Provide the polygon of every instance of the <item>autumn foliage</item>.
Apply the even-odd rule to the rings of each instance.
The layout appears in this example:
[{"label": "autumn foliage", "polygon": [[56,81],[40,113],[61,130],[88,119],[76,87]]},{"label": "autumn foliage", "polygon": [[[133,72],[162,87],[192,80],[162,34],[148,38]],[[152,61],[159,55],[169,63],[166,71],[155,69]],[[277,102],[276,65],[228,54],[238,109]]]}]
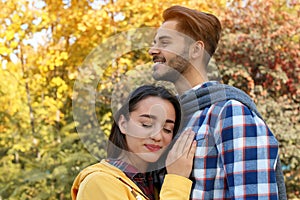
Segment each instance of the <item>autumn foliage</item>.
[{"label": "autumn foliage", "polygon": [[[82,168],[95,162],[100,158],[105,157],[105,141],[112,122],[112,109],[120,103],[115,101],[125,96],[119,91],[130,91],[121,81],[131,82],[132,86],[153,81],[148,70],[152,62],[146,52],[152,41],[147,39],[151,38],[150,32],[129,32],[138,28],[157,27],[161,24],[161,14],[165,8],[177,4],[214,13],[222,20],[223,32],[219,47],[211,65],[213,75],[224,82],[241,88],[253,97],[266,121],[280,142],[281,159],[283,166],[289,199],[300,198],[300,150],[300,30],[300,4],[293,0],[247,1],[192,1],[184,0],[156,1],[134,0],[94,1],[42,0],[38,1],[18,0],[0,0],[0,27],[0,104],[0,199],[70,199],[70,189],[73,179]],[[74,120],[75,108],[71,106],[77,93],[74,89],[76,81],[84,73],[92,73],[82,66],[89,66],[88,59],[92,53],[99,55],[91,67],[100,69],[94,74],[88,74],[98,80],[94,104],[100,129],[92,141],[88,139],[89,133],[79,136],[75,126],[81,123],[85,129],[92,125],[88,117],[82,121]],[[127,48],[129,44],[134,49],[116,57],[114,55],[123,44]],[[109,54],[101,48],[113,50]],[[113,38],[119,34],[118,41]],[[140,42],[134,42],[133,38]]]}]

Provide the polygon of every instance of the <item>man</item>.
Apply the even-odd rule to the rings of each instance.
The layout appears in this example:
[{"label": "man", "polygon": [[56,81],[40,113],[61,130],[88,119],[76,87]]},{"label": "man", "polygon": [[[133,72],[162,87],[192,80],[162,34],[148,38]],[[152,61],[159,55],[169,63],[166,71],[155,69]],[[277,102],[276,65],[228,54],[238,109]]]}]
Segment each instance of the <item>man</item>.
[{"label": "man", "polygon": [[185,116],[185,127],[191,127],[196,134],[197,148],[192,175],[194,182],[191,199],[286,199],[284,182],[279,160],[278,142],[263,120],[250,97],[239,89],[213,81],[209,81],[207,74],[207,66],[217,47],[221,32],[221,25],[219,21],[214,15],[179,6],[173,6],[165,10],[163,14],[164,22],[158,30],[149,53],[153,58],[154,63],[153,70],[153,77],[157,80],[163,80],[173,82],[180,96],[183,106],[183,112]]}]

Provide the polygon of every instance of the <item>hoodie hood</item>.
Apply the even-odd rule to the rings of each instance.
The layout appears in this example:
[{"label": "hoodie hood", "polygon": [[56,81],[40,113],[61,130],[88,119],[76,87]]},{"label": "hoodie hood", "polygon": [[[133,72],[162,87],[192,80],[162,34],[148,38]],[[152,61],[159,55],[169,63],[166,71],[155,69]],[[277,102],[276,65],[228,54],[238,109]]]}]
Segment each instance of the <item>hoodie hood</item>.
[{"label": "hoodie hood", "polygon": [[195,90],[190,90],[188,91],[180,97],[183,108],[184,113],[188,116],[211,105],[222,101],[233,100],[237,100],[245,105],[251,110],[256,113],[256,115],[262,118],[256,107],[255,103],[252,100],[245,92],[237,88],[227,85],[218,83],[218,82],[211,81],[204,84],[199,88]]},{"label": "hoodie hood", "polygon": [[133,195],[136,196],[139,194],[142,194],[142,192],[138,187],[138,186],[133,183],[120,169],[111,165],[107,162],[104,160],[100,161],[102,162],[87,167],[80,172],[75,179],[72,186],[71,191],[72,200],[76,200],[77,195],[80,185],[87,176],[93,173],[98,172],[103,172],[119,180],[122,184],[126,185]]}]

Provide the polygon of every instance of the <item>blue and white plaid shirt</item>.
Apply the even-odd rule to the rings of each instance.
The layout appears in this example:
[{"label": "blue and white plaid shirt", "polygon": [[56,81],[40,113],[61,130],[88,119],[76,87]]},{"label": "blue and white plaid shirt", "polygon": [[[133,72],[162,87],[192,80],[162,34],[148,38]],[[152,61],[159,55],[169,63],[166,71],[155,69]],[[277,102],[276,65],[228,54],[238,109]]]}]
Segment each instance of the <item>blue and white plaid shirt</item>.
[{"label": "blue and white plaid shirt", "polygon": [[[212,199],[216,200],[221,199],[278,199],[278,193],[275,172],[276,162],[278,158],[278,142],[263,120],[260,118],[251,110],[242,103],[235,100],[229,100],[216,103],[194,113],[186,126],[191,127],[196,134],[197,146],[192,177],[194,183],[191,195],[191,199]],[[209,82],[202,85],[199,89],[207,86],[211,83]]]}]

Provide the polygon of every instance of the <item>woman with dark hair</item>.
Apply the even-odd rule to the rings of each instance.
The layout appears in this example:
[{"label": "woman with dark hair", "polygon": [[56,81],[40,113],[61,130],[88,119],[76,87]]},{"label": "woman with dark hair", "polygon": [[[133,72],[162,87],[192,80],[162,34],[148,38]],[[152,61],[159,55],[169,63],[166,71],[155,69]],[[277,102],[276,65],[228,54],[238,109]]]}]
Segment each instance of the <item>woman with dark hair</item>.
[{"label": "woman with dark hair", "polygon": [[[196,145],[194,138],[194,133],[190,130],[185,131],[176,141],[169,151],[170,145],[180,126],[181,114],[180,105],[176,97],[163,87],[158,87],[150,85],[146,85],[138,88],[130,94],[127,100],[114,116],[114,121],[109,138],[108,150],[107,151],[108,158],[101,161],[101,162],[86,168],[76,177],[72,187],[72,199],[82,200],[85,199],[91,200],[96,199],[106,200],[123,199],[155,200],[153,199],[189,199],[192,181],[188,179],[191,172]],[[162,188],[156,188],[154,184],[154,177],[153,172],[165,166],[168,174],[165,176]]]}]

